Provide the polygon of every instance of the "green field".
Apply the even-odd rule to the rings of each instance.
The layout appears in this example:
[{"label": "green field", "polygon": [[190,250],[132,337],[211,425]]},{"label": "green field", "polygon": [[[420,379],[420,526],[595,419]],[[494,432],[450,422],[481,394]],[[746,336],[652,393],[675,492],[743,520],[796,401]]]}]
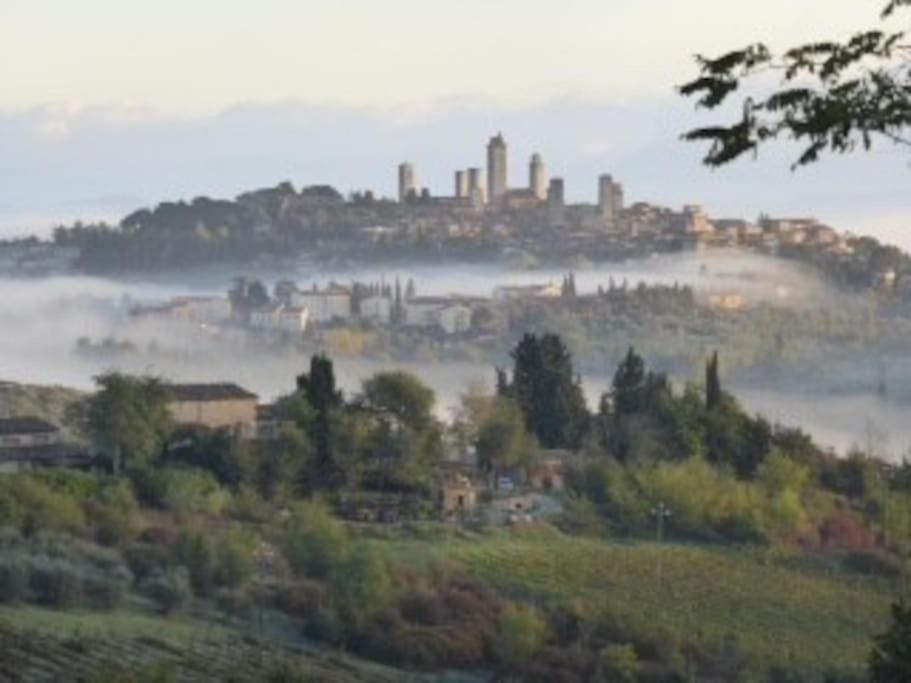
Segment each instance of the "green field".
[{"label": "green field", "polygon": [[[818,670],[832,668],[847,672],[863,670],[870,647],[870,637],[887,626],[894,589],[885,582],[839,572],[828,574],[820,569],[796,569],[766,558],[760,550],[722,548],[706,546],[614,542],[565,536],[548,530],[418,539],[399,538],[375,543],[393,559],[417,565],[446,558],[468,574],[517,597],[546,604],[556,602],[580,604],[593,611],[606,611],[638,632],[670,632],[681,638],[694,637],[708,647],[734,634],[740,646],[759,663],[788,663],[797,667]],[[662,582],[658,584],[657,573],[659,558],[662,566]]]}]

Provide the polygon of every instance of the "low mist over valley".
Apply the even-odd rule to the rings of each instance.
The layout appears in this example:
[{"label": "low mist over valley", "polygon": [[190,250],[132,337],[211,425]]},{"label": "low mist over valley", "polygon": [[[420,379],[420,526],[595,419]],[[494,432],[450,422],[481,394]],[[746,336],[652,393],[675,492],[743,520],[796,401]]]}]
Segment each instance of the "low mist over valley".
[{"label": "low mist over valley", "polygon": [[[234,381],[270,400],[288,391],[312,352],[328,349],[322,343],[276,344],[231,330],[186,321],[138,318],[130,313],[137,307],[189,296],[224,296],[237,275],[263,280],[271,290],[277,280],[292,279],[304,289],[329,283],[414,281],[420,295],[489,297],[497,287],[558,283],[571,269],[578,295],[592,295],[612,284],[633,289],[641,285],[689,286],[706,307],[714,296],[741,296],[746,309],[773,309],[847,317],[851,324],[879,326],[884,323],[865,323],[874,304],[870,297],[837,290],[810,267],[748,252],[715,250],[602,264],[578,263],[578,268],[510,266],[509,262],[479,265],[413,263],[327,267],[304,261],[299,265],[275,269],[214,267],[135,278],[111,278],[69,275],[42,280],[10,279],[1,280],[0,323],[5,331],[0,341],[1,380],[28,383],[64,384],[86,390],[93,386],[93,377],[107,370],[154,374],[170,381]],[[727,376],[748,408],[779,421],[802,425],[826,444],[842,451],[864,439],[871,427],[889,436],[892,457],[900,457],[911,443],[911,430],[902,414],[911,400],[911,358],[879,338],[891,337],[888,329],[871,331],[874,346],[822,342],[800,362],[807,369],[795,378],[793,368],[769,366],[761,358],[745,357],[735,338],[711,335],[695,347],[696,356],[675,352],[680,333],[675,327],[657,338],[641,339],[618,332],[606,340],[608,351],[580,355],[584,384],[590,404],[594,407],[628,345],[659,351],[675,382],[700,381],[701,364],[712,350],[720,351]],[[340,384],[347,392],[357,392],[362,381],[381,369],[407,369],[421,376],[438,394],[441,413],[448,418],[472,383],[492,387],[495,367],[509,362],[504,348],[483,357],[467,352],[456,358],[431,352],[409,358],[344,351],[335,355]],[[90,352],[80,351],[80,339],[94,344]],[[736,319],[742,311],[721,313]]]}]

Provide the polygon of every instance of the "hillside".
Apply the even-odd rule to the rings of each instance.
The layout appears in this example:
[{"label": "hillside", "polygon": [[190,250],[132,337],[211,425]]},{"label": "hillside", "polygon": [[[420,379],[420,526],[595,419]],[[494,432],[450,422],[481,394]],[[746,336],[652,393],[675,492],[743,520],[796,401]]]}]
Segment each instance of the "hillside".
[{"label": "hillside", "polygon": [[[560,605],[608,620],[628,636],[646,642],[657,639],[672,643],[692,643],[695,649],[710,651],[732,646],[754,664],[762,666],[787,661],[796,668],[815,675],[826,671],[862,675],[872,636],[887,627],[889,602],[895,598],[895,587],[884,581],[788,559],[780,559],[759,549],[707,545],[609,541],[568,536],[549,529],[530,529],[480,535],[414,537],[374,541],[378,550],[393,558],[419,567],[444,562],[452,563],[476,579],[516,598],[543,605]],[[660,562],[662,577],[660,585],[656,578]]]},{"label": "hillside", "polygon": [[75,680],[110,681],[172,680],[181,682],[278,680],[285,681],[338,681],[342,683],[430,681],[433,677],[409,674],[339,653],[313,648],[287,646],[257,639],[240,631],[210,622],[172,619],[122,612],[108,614],[68,612],[21,607],[0,609],[0,680],[29,682]]},{"label": "hillside", "polygon": [[30,385],[7,382],[0,382],[0,418],[19,416],[32,416],[41,418],[61,427],[68,437],[74,436],[67,427],[66,413],[71,406],[84,398],[84,393],[69,387]]}]

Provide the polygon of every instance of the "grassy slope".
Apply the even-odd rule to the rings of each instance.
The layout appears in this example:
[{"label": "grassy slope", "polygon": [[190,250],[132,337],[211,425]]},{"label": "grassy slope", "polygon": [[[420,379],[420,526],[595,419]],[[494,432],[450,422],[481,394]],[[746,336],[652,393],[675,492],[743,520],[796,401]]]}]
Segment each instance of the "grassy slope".
[{"label": "grassy slope", "polygon": [[110,613],[57,611],[23,606],[0,608],[0,680],[39,681],[73,680],[88,673],[109,672],[122,668],[135,671],[164,666],[180,681],[236,680],[255,681],[285,665],[314,681],[332,680],[344,683],[422,681],[429,678],[416,676],[337,653],[313,648],[292,648],[257,641],[239,631],[208,622],[163,617],[126,611]]},{"label": "grassy slope", "polygon": [[[758,551],[644,543],[627,544],[564,536],[555,532],[527,531],[519,533],[500,533],[472,538],[451,537],[445,540],[392,540],[376,544],[388,552],[391,558],[416,564],[446,558],[476,577],[515,595],[540,600],[574,601],[596,609],[604,608],[644,633],[660,629],[679,634],[700,633],[700,641],[709,646],[730,634],[736,634],[740,645],[762,663],[789,661],[798,666],[816,669],[860,670],[864,667],[872,635],[883,630],[888,621],[888,607],[894,595],[884,583],[841,574],[829,576],[820,571],[791,569],[764,560]],[[659,588],[656,572],[659,557],[662,563],[663,580]]]}]

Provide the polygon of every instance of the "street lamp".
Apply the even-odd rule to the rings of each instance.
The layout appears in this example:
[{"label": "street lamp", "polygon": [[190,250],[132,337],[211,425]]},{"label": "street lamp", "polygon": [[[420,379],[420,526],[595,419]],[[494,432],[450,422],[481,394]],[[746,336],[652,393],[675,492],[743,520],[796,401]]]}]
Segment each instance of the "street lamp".
[{"label": "street lamp", "polygon": [[656,541],[658,546],[656,573],[658,586],[660,587],[662,579],[662,556],[660,546],[663,540],[665,520],[670,517],[672,513],[663,501],[659,501],[651,510],[651,514],[656,520]]}]

